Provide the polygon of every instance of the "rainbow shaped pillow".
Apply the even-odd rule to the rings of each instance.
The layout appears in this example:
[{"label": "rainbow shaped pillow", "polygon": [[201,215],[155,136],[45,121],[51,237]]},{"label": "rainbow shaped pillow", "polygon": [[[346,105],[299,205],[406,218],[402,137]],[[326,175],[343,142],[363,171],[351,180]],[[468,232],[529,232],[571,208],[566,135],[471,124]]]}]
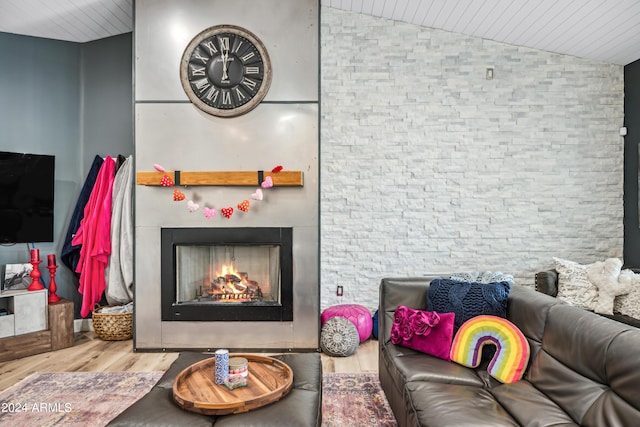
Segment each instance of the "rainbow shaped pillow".
[{"label": "rainbow shaped pillow", "polygon": [[475,368],[480,364],[482,356],[482,348],[486,345],[492,345],[496,346],[496,351],[487,369],[488,373],[502,383],[512,383],[521,379],[528,364],[530,353],[529,343],[520,330],[511,322],[503,318],[490,315],[481,315],[472,318],[462,324],[454,338],[450,352],[451,360],[464,366]]}]

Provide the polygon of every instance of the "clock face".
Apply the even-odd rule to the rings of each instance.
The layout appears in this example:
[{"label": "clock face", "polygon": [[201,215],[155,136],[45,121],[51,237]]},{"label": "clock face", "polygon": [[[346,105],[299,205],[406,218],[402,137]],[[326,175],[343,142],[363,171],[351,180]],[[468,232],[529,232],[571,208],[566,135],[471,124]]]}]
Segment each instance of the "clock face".
[{"label": "clock face", "polygon": [[269,89],[271,78],[271,65],[266,49],[260,40],[246,29],[230,25],[219,25],[204,30],[193,39],[184,51],[181,63],[180,72],[182,86],[192,103],[205,112],[219,117],[234,117],[245,113],[256,107],[264,97]]}]

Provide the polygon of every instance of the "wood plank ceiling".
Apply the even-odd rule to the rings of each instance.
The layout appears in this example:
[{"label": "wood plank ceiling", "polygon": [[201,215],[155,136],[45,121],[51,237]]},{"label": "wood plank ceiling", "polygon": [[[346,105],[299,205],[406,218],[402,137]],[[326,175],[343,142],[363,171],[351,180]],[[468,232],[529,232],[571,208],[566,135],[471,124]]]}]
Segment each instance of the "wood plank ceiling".
[{"label": "wood plank ceiling", "polygon": [[[323,6],[474,36],[517,45],[622,65],[628,64],[640,58],[640,0],[320,0]],[[133,0],[0,0],[0,31],[77,42],[85,42],[132,31],[133,23]]]}]

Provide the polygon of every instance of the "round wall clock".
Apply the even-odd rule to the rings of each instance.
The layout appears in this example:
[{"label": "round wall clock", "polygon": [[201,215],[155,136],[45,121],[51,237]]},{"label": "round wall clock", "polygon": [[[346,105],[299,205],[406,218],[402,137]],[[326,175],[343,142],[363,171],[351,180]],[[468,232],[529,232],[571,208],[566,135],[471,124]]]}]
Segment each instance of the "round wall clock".
[{"label": "round wall clock", "polygon": [[217,25],[209,28],[196,35],[186,48],[183,54],[180,67],[180,75],[182,86],[192,103],[202,110],[212,115],[222,117],[233,117],[246,113],[256,107],[265,96],[270,86],[272,70],[268,54],[263,44],[254,34],[243,28],[231,25]]}]

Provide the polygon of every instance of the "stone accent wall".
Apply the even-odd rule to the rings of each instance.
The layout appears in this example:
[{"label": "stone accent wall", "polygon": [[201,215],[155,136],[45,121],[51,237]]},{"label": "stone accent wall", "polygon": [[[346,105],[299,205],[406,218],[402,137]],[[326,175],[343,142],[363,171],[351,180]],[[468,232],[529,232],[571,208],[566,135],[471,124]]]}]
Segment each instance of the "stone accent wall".
[{"label": "stone accent wall", "polygon": [[[552,267],[552,257],[557,256],[585,263],[623,254],[623,138],[617,134],[623,123],[623,67],[590,61],[332,9],[321,8],[321,306],[354,302],[376,309],[380,278],[457,271],[500,271],[514,275],[518,284],[533,285],[535,271]],[[494,67],[494,80],[485,79],[486,67]],[[344,285],[344,297],[335,297],[336,285]]]}]

